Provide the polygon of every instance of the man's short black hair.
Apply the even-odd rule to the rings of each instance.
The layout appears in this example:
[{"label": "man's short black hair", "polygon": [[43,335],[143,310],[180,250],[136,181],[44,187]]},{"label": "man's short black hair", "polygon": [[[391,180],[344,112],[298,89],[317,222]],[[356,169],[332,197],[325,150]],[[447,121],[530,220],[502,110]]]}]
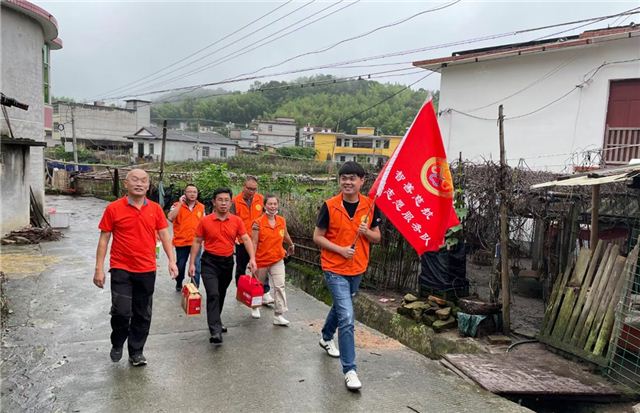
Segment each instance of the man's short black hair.
[{"label": "man's short black hair", "polygon": [[361,165],[354,161],[346,161],[340,168],[338,172],[338,176],[345,175],[356,175],[362,179],[366,173],[364,169]]},{"label": "man's short black hair", "polygon": [[184,190],[185,191],[188,189],[186,188],[192,187],[196,188],[196,190],[198,189],[196,185],[192,183],[189,183],[185,185]]},{"label": "man's short black hair", "polygon": [[215,200],[219,194],[223,194],[225,193],[229,194],[229,195],[231,199],[233,197],[231,188],[217,188],[213,193],[213,200]]}]

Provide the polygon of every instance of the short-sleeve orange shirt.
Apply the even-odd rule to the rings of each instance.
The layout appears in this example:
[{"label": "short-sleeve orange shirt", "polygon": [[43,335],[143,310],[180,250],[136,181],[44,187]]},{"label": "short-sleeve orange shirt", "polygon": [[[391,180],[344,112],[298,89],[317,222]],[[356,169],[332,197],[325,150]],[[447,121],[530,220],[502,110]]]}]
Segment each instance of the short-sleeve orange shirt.
[{"label": "short-sleeve orange shirt", "polygon": [[113,239],[110,252],[110,268],[122,269],[128,271],[138,273],[156,271],[156,266],[155,248],[156,244],[156,231],[168,228],[168,222],[160,205],[145,198],[143,206],[139,209],[129,202],[129,198],[126,196],[109,204],[105,210],[99,225],[100,231],[111,232]]},{"label": "short-sleeve orange shirt", "polygon": [[238,216],[229,213],[224,220],[220,220],[216,214],[213,213],[204,217],[200,222],[196,230],[196,236],[201,237],[204,241],[204,247],[205,251],[215,255],[227,257],[233,254],[235,243],[235,239],[247,234],[244,223]]}]

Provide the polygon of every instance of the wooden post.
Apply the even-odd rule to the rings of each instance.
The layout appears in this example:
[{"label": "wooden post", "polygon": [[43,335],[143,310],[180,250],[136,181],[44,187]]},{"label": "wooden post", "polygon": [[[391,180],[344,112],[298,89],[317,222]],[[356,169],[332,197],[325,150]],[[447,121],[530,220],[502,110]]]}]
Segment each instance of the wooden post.
[{"label": "wooden post", "polygon": [[74,107],[75,106],[71,105],[71,118],[72,132],[73,154],[75,166],[74,164],[74,171],[79,171],[78,158],[77,147],[77,143],[75,129]]},{"label": "wooden post", "polygon": [[592,202],[591,221],[590,244],[590,250],[594,251],[598,241],[599,229],[598,225],[599,217],[600,191],[600,185],[592,185]]},{"label": "wooden post", "polygon": [[501,280],[503,331],[506,336],[510,333],[510,278],[508,260],[508,215],[506,199],[507,194],[506,173],[507,173],[506,156],[504,141],[504,124],[503,105],[500,105],[498,115],[500,154],[500,207],[499,211],[500,217],[500,247],[501,269]]},{"label": "wooden post", "polygon": [[164,120],[163,125],[163,134],[162,138],[161,155],[159,178],[160,182],[162,182],[163,178],[164,169],[165,157],[166,137],[167,131],[167,120]]}]

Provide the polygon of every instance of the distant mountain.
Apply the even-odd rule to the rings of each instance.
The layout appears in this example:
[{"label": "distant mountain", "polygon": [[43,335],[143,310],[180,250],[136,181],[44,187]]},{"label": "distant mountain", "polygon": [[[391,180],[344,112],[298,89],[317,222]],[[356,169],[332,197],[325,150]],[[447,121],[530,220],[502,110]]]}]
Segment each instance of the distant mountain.
[{"label": "distant mountain", "polygon": [[155,103],[168,103],[181,101],[187,98],[199,98],[212,97],[218,95],[227,95],[231,92],[221,88],[212,89],[202,88],[196,88],[198,89],[184,91],[186,90],[172,92],[165,94],[159,96],[151,100]]},{"label": "distant mountain", "polygon": [[[281,82],[273,81],[263,84],[256,81],[247,92],[237,92],[230,94],[226,90],[224,96],[214,97],[217,91],[205,90],[198,90],[190,94],[175,93],[171,95],[172,103],[154,104],[152,108],[152,118],[191,121],[196,120],[208,120],[223,124],[230,122],[242,125],[251,123],[254,119],[280,117],[293,117],[299,126],[310,124],[314,126],[325,127],[350,133],[355,133],[357,126],[371,126],[376,128],[377,133],[384,134],[402,135],[427,97],[429,91],[422,89],[415,91],[400,84],[388,84],[364,79],[345,82],[328,75],[318,76],[300,78],[292,82]],[[432,91],[436,108],[439,98],[439,91]]]}]

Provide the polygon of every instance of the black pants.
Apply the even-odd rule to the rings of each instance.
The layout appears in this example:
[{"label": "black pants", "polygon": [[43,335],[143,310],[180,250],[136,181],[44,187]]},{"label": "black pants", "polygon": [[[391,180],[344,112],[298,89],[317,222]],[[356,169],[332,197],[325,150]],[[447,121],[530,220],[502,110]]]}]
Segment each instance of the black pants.
[{"label": "black pants", "polygon": [[202,256],[201,273],[202,281],[204,285],[206,293],[206,298],[207,320],[209,330],[212,335],[221,333],[222,326],[221,319],[221,315],[227,290],[233,278],[233,256],[225,257],[219,256],[204,252]]},{"label": "black pants", "polygon": [[152,314],[152,299],[156,276],[156,272],[134,273],[120,269],[110,269],[111,277],[111,296],[112,300],[111,315],[111,342],[113,347],[121,348],[127,340],[129,355],[141,354],[149,333]]},{"label": "black pants", "polygon": [[[238,280],[240,276],[246,274],[246,268],[249,262],[250,258],[243,244],[236,244],[236,256],[235,279],[236,287],[238,284]],[[264,293],[269,292],[270,288],[267,280],[263,285]]]}]

